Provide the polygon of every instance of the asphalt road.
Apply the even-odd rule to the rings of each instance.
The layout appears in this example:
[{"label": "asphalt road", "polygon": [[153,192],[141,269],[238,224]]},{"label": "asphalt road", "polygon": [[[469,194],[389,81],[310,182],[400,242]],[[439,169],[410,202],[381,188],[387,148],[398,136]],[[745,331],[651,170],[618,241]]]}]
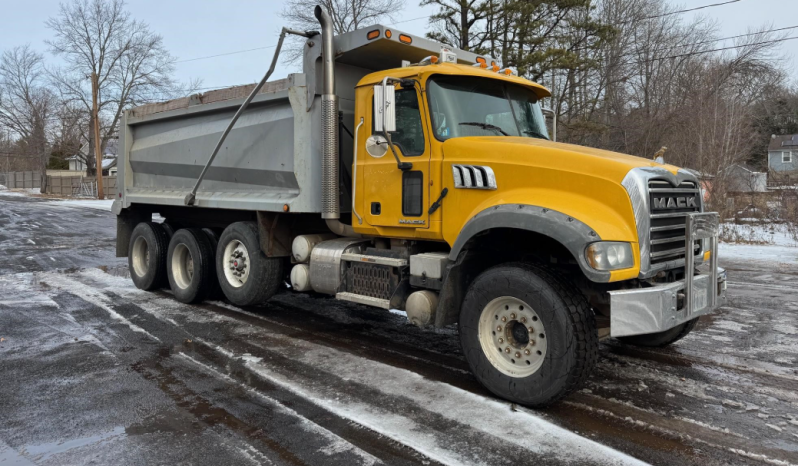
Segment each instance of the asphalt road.
[{"label": "asphalt road", "polygon": [[722,261],[729,270],[729,304],[714,315],[703,318],[695,332],[669,349],[636,349],[611,340],[602,343],[599,363],[586,388],[553,408],[534,412],[494,398],[473,380],[461,355],[455,329],[416,329],[399,315],[310,295],[283,293],[263,307],[241,309],[218,301],[192,306],[177,303],[167,291],[148,293],[135,289],[127,276],[126,261],[114,257],[115,221],[111,213],[22,197],[0,195],[0,466],[86,464],[108,465],[243,464],[279,465],[440,464],[514,465],[531,464],[677,464],[681,465],[798,464],[798,287],[794,286],[798,264]]}]

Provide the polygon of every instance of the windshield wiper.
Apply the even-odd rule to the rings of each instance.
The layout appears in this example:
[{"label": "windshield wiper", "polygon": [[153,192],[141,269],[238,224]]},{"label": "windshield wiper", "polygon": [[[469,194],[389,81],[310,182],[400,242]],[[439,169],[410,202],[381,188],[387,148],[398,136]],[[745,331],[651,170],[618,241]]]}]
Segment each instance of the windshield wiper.
[{"label": "windshield wiper", "polygon": [[509,134],[507,133],[498,126],[490,124],[478,122],[462,122],[458,124],[461,125],[476,126],[486,130],[493,130],[498,132],[505,136],[509,136]]},{"label": "windshield wiper", "polygon": [[524,130],[523,133],[531,135],[541,139],[547,140],[551,140],[543,134],[539,132],[531,130]]}]

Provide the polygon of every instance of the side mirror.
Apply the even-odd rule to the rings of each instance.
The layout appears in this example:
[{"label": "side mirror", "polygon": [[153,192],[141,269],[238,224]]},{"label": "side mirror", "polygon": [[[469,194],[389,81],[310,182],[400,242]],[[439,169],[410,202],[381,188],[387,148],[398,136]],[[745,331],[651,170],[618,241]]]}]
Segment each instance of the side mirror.
[{"label": "side mirror", "polygon": [[550,115],[552,119],[552,141],[555,142],[557,141],[557,116],[556,112],[552,109],[546,108],[541,108],[543,115]]},{"label": "side mirror", "polygon": [[394,86],[385,82],[374,86],[374,100],[375,130],[378,133],[396,132],[395,90]]}]

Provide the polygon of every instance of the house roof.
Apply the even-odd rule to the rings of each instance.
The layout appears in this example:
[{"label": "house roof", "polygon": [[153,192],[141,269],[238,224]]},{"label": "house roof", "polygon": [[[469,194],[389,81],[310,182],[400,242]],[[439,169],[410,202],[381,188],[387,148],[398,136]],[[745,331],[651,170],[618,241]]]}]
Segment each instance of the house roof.
[{"label": "house roof", "polygon": [[771,139],[768,149],[770,151],[776,151],[784,149],[791,149],[798,150],[798,134],[794,134],[790,135],[777,135]]}]

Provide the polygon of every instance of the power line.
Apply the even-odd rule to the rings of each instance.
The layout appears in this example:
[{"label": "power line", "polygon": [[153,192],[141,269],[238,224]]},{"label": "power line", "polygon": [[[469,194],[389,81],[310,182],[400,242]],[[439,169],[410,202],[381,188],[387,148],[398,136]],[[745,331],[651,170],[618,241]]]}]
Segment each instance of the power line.
[{"label": "power line", "polygon": [[635,62],[632,64],[642,64],[669,59],[686,57],[728,50],[767,44],[783,42],[798,39],[797,35],[792,37],[765,41],[749,44],[738,45],[714,49],[703,51],[699,51],[657,58]]},{"label": "power line", "polygon": [[[694,43],[677,45],[667,48],[667,50],[672,50],[685,47],[718,42],[752,36],[761,35],[789,30],[798,29],[798,25],[794,26],[780,28],[743,34],[721,38],[696,42]],[[628,53],[622,54],[619,57],[631,56],[638,55],[638,52],[632,52]],[[741,45],[743,48],[745,45]]]},{"label": "power line", "polygon": [[670,12],[643,18],[643,20],[652,19],[669,16],[677,14],[685,13],[704,9],[726,5],[743,1],[741,0],[730,0],[724,2],[706,5],[698,7]]},{"label": "power line", "polygon": [[249,49],[218,54],[207,56],[175,61],[174,63],[183,63],[213,58],[238,54],[267,49],[276,47],[276,45],[272,45]]}]

